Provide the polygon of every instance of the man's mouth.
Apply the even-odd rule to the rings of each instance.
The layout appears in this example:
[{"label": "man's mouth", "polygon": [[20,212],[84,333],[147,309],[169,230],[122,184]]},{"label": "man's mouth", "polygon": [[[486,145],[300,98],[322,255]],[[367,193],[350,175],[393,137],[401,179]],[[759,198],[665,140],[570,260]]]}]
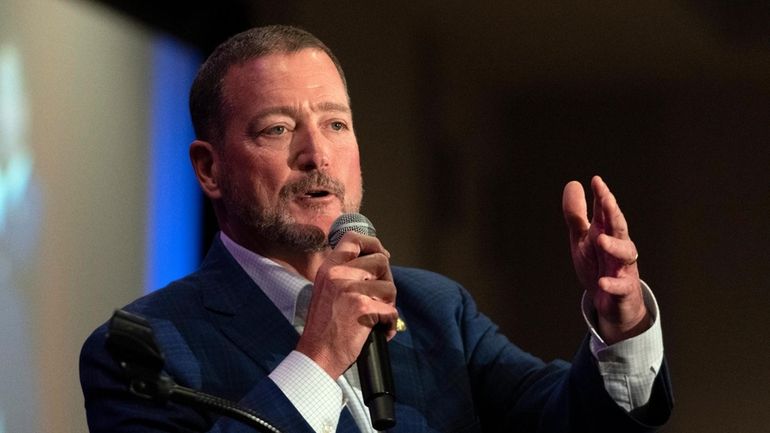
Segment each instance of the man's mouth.
[{"label": "man's mouth", "polygon": [[322,198],[327,196],[331,194],[329,191],[323,190],[310,190],[305,193],[304,196],[310,198]]}]

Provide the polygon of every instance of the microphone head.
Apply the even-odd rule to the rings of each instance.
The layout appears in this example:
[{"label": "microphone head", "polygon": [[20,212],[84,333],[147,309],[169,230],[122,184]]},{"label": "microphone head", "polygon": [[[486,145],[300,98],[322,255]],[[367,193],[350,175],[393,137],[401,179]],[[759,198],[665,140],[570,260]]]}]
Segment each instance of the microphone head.
[{"label": "microphone head", "polygon": [[344,234],[349,231],[353,231],[364,235],[376,237],[376,231],[370,220],[361,214],[357,213],[346,213],[339,216],[333,223],[330,229],[328,239],[329,245],[334,249]]}]

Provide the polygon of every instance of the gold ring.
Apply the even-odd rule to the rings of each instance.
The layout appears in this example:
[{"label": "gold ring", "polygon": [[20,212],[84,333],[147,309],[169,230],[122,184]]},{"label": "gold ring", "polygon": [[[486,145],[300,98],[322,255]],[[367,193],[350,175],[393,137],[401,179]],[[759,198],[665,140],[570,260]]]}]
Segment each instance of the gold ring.
[{"label": "gold ring", "polygon": [[630,266],[634,264],[638,261],[639,256],[638,252],[637,252],[634,258],[631,260],[624,263],[625,266]]}]

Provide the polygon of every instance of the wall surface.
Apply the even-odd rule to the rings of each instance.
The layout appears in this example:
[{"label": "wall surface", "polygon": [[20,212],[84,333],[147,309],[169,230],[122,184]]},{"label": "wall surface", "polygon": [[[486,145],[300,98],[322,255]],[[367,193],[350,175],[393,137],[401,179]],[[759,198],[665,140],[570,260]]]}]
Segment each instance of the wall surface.
[{"label": "wall surface", "polygon": [[661,307],[666,351],[675,383],[676,408],[666,432],[763,432],[769,429],[770,350],[763,335],[770,326],[770,233],[766,221],[770,211],[770,59],[770,8],[764,3],[660,1],[638,3],[486,2],[470,7],[466,3],[399,1],[332,8],[312,2],[298,2],[292,22],[302,24],[325,40],[343,61],[350,86],[365,171],[365,209],[397,263],[428,267],[456,278],[472,291],[481,307],[515,343],[545,358],[569,358],[586,332],[577,308],[580,292],[569,259],[566,231],[560,211],[562,187],[572,178],[587,183],[593,174],[602,174],[616,193],[640,252],[640,275],[653,287]]},{"label": "wall surface", "polygon": [[[4,206],[5,223],[0,230],[2,268],[0,294],[3,298],[0,333],[3,349],[0,432],[86,432],[83,400],[78,379],[78,354],[85,337],[117,307],[140,294],[143,287],[146,176],[148,131],[149,81],[149,34],[136,24],[106,8],[74,2],[27,0],[5,3],[0,18],[0,46],[3,51],[2,97],[6,102],[3,123],[0,168],[3,178],[0,186],[6,193],[13,184],[21,185],[22,201],[14,202],[8,194],[0,194],[0,201]],[[20,170],[19,155],[27,157],[28,171]]]}]

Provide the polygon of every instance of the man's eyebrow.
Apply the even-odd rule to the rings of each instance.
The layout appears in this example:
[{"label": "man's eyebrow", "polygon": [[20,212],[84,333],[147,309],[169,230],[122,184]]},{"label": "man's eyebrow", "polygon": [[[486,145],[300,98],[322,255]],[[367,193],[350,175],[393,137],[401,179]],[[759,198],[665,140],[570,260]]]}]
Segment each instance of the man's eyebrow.
[{"label": "man's eyebrow", "polygon": [[259,112],[255,115],[253,117],[254,120],[260,119],[272,115],[284,115],[292,117],[297,117],[299,111],[293,107],[289,106],[272,106],[274,107],[269,107]]},{"label": "man's eyebrow", "polygon": [[[299,110],[292,106],[272,106],[274,107],[269,107],[259,112],[253,116],[253,119],[260,119],[272,115],[285,115],[291,117],[299,117]],[[348,114],[351,113],[350,107],[346,104],[328,101],[330,102],[323,102],[316,104],[312,107],[312,110],[318,112],[339,112]]]},{"label": "man's eyebrow", "polygon": [[350,107],[346,104],[344,104],[333,102],[324,102],[317,104],[313,107],[314,111],[329,112],[335,112],[350,113],[351,111]]}]

